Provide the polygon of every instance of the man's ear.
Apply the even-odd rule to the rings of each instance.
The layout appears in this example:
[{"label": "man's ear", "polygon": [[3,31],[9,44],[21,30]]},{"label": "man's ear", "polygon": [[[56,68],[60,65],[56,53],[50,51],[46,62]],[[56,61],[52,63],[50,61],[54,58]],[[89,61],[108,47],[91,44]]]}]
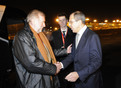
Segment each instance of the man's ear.
[{"label": "man's ear", "polygon": [[82,21],[80,20],[78,20],[78,24],[82,24]]}]

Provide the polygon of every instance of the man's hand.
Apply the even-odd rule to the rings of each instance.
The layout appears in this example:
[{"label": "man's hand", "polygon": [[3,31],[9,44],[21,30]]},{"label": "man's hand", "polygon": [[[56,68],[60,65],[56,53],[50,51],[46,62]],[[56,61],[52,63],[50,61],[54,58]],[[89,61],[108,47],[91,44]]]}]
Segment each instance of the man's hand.
[{"label": "man's hand", "polygon": [[71,53],[72,45],[71,43],[67,48],[67,52],[68,54]]},{"label": "man's hand", "polygon": [[75,82],[79,77],[79,76],[77,72],[72,72],[66,76],[65,79],[70,82]]},{"label": "man's hand", "polygon": [[59,73],[62,68],[61,64],[62,63],[59,62],[55,63],[57,70],[56,69],[56,74],[55,75]]}]

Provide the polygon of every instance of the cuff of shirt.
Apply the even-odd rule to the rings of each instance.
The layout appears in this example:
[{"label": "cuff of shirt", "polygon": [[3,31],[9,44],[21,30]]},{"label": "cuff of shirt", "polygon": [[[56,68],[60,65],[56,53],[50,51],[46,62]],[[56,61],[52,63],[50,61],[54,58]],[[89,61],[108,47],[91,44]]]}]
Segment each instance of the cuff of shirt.
[{"label": "cuff of shirt", "polygon": [[64,67],[61,61],[60,63],[62,68],[61,69],[65,68]]}]

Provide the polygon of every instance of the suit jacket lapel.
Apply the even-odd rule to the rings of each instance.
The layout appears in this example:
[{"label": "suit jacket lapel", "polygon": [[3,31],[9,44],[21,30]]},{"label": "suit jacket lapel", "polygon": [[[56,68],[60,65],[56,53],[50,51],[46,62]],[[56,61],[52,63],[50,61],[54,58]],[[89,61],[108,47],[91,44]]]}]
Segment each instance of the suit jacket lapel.
[{"label": "suit jacket lapel", "polygon": [[58,38],[60,41],[59,45],[60,43],[62,47],[63,43],[62,38],[61,31],[59,28],[57,36],[60,38]]},{"label": "suit jacket lapel", "polygon": [[88,27],[83,34],[81,38],[77,47],[75,50],[75,53],[77,53],[80,48],[82,49],[85,44],[86,40],[86,36],[88,31]]}]

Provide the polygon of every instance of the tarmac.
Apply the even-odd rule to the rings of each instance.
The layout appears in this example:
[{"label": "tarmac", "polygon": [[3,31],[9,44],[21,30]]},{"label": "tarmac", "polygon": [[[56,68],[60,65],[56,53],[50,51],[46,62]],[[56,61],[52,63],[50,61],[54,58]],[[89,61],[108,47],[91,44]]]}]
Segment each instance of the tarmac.
[{"label": "tarmac", "polygon": [[103,78],[104,86],[104,88],[121,88],[121,29],[116,29],[118,30],[108,30],[94,31],[99,35],[102,46],[102,56],[103,54],[102,61],[102,65],[101,69]]}]

